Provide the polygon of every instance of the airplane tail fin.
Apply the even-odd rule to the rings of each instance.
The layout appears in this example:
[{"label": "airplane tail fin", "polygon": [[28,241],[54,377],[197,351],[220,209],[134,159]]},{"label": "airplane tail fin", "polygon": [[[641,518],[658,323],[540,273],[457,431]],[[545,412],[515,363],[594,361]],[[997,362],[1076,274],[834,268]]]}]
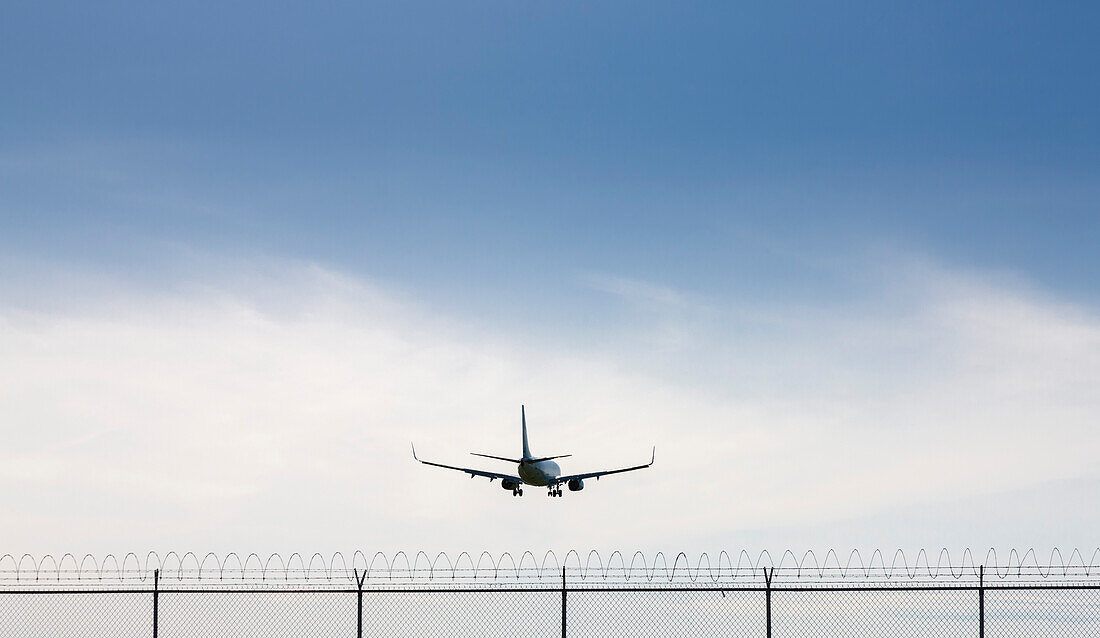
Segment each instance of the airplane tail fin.
[{"label": "airplane tail fin", "polygon": [[527,459],[531,458],[531,454],[529,448],[526,424],[525,415],[525,407],[521,404],[522,432],[523,459]]}]

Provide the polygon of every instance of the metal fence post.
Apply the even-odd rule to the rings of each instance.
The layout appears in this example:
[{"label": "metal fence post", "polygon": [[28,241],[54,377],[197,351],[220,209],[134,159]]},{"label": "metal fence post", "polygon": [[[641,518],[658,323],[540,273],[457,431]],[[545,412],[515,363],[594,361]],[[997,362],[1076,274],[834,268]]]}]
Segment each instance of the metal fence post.
[{"label": "metal fence post", "polygon": [[355,575],[357,586],[357,638],[362,638],[363,632],[362,620],[363,614],[363,583],[366,577],[366,573],[360,576],[357,569],[352,570]]},{"label": "metal fence post", "polygon": [[561,602],[561,632],[562,638],[566,638],[567,632],[567,600],[566,577],[566,569],[563,565],[562,570],[562,579]]},{"label": "metal fence post", "polygon": [[766,634],[767,638],[772,638],[772,588],[771,590],[772,575],[774,571],[774,567],[770,569],[764,566],[764,572],[766,588]]},{"label": "metal fence post", "polygon": [[981,565],[979,572],[979,638],[984,638],[984,624],[985,616],[984,593],[984,565]]},{"label": "metal fence post", "polygon": [[154,570],[153,610],[153,638],[157,638],[159,629],[159,569]]}]

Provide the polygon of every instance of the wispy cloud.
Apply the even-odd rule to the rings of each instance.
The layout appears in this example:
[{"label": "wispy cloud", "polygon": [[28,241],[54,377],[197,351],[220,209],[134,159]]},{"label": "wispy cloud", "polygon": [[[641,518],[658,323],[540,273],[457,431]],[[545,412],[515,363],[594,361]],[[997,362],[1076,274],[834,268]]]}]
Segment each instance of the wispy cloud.
[{"label": "wispy cloud", "polygon": [[670,287],[639,279],[628,277],[595,273],[589,273],[583,277],[583,281],[593,289],[614,295],[622,299],[639,305],[662,308],[677,308],[682,307],[688,303],[688,297],[682,292]]},{"label": "wispy cloud", "polygon": [[[585,352],[542,347],[517,326],[511,332],[477,332],[457,318],[439,317],[428,302],[310,264],[256,264],[235,274],[213,269],[197,281],[156,292],[118,280],[98,281],[95,298],[56,299],[65,293],[48,285],[0,298],[0,403],[4,437],[0,481],[7,493],[8,543],[18,547],[67,550],[208,545],[316,546],[429,547],[604,545],[677,546],[707,530],[737,543],[737,533],[780,526],[807,540],[821,522],[1097,475],[1095,423],[1100,419],[1100,321],[1093,310],[951,269],[914,269],[868,289],[849,304],[815,308],[774,300],[694,304],[684,292],[631,279],[601,276],[588,282],[628,301],[677,307],[676,315],[656,317],[646,311],[607,321],[607,347]],[[542,498],[507,499],[498,487],[411,463],[407,450],[412,438],[424,456],[475,464],[467,449],[509,454],[517,444],[518,403],[526,402],[536,451],[574,453],[567,470],[632,461],[659,446],[654,470],[600,482],[553,511]],[[676,351],[652,350],[644,337],[647,324],[657,331],[677,326],[692,339]],[[934,543],[951,543],[962,535],[946,519]],[[889,533],[869,524],[866,535]]]}]

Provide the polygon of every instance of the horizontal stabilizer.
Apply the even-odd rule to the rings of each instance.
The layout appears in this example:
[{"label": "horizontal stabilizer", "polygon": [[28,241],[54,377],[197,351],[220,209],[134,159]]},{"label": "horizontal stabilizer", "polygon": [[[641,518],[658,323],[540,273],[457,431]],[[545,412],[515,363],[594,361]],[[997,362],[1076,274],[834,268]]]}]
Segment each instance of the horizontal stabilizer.
[{"label": "horizontal stabilizer", "polygon": [[555,459],[562,458],[570,457],[572,454],[564,454],[566,455],[561,455],[546,457],[530,459],[525,460],[526,463],[533,463]]},{"label": "horizontal stabilizer", "polygon": [[519,459],[513,459],[502,457],[484,454],[476,453],[471,453],[471,455],[488,458],[516,463],[520,463],[522,461]]}]

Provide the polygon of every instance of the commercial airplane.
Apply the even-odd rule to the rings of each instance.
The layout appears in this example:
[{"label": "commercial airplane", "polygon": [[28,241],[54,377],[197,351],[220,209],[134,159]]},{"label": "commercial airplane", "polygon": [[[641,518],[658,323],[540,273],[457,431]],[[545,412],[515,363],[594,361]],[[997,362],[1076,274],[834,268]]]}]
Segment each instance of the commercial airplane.
[{"label": "commercial airplane", "polygon": [[655,457],[655,447],[652,454],[650,462],[646,464],[625,468],[568,475],[563,476],[557,463],[553,459],[564,458],[572,455],[563,455],[535,458],[529,449],[525,415],[525,408],[521,405],[522,431],[522,459],[513,459],[485,454],[471,453],[476,456],[511,462],[518,463],[518,476],[469,468],[458,467],[422,460],[417,457],[414,445],[412,448],[413,458],[423,464],[466,472],[471,478],[478,476],[489,478],[490,482],[500,478],[502,489],[511,490],[514,496],[523,496],[522,485],[543,486],[548,488],[547,496],[562,497],[561,485],[565,483],[570,491],[581,491],[584,486],[584,479],[594,478],[598,480],[601,476],[648,468],[653,464]]}]

